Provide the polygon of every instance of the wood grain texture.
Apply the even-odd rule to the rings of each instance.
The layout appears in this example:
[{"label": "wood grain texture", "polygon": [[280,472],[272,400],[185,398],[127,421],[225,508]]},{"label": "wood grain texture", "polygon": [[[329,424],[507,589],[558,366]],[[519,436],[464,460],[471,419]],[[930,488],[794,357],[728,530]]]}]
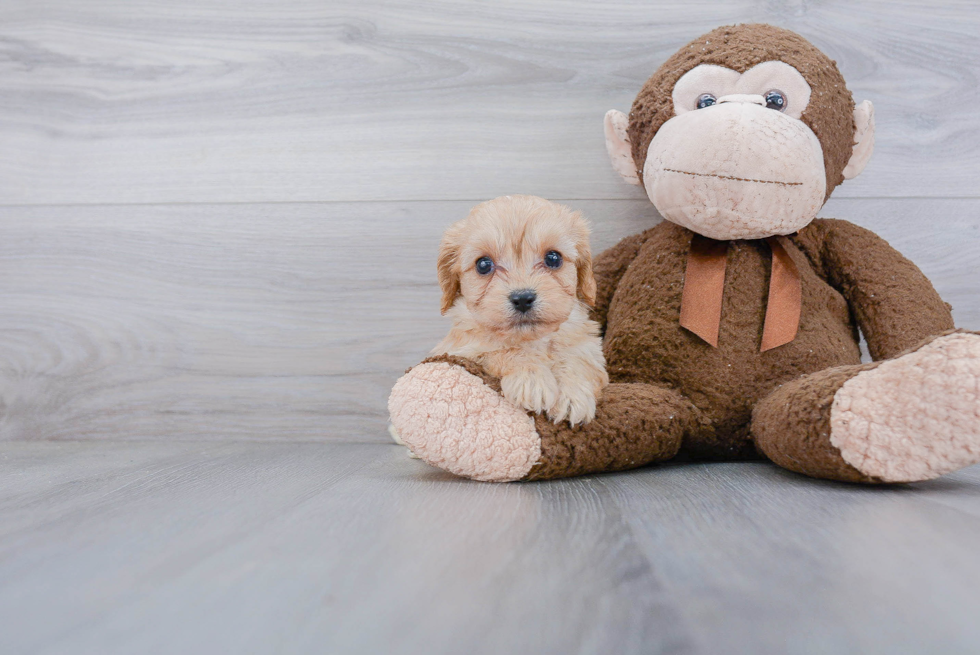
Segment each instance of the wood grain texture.
[{"label": "wood grain texture", "polygon": [[[385,441],[386,397],[395,379],[440,340],[449,324],[439,314],[434,265],[439,238],[444,227],[467,213],[469,202],[200,205],[0,208],[0,275],[4,299],[0,311],[0,439],[269,439]],[[913,260],[932,278],[963,327],[980,329],[980,200],[833,200],[823,214],[850,218],[880,233]],[[575,201],[595,225],[594,245],[598,251],[660,220],[647,201]]]},{"label": "wood grain texture", "polygon": [[671,466],[642,475],[625,475],[603,480],[652,565],[683,610],[684,619],[698,629],[697,639],[704,652],[787,653],[970,653],[980,648],[980,635],[975,618],[979,600],[980,577],[974,544],[980,535],[980,467],[974,467],[932,482],[896,487],[867,487],[811,480],[768,464]]},{"label": "wood grain texture", "polygon": [[314,0],[135,2],[11,0],[0,11],[0,204],[318,201],[472,199],[521,192],[561,198],[640,198],[639,191],[620,182],[606,161],[600,120],[608,108],[627,109],[643,81],[677,48],[712,27],[739,22],[769,22],[801,32],[838,61],[857,99],[872,99],[877,109],[877,152],[865,174],[838,190],[838,197],[980,197],[980,87],[980,13],[972,2],[927,3],[895,0],[804,2],[800,0],[660,3],[632,0],[611,5],[580,0],[481,2],[346,0],[326,3]]},{"label": "wood grain texture", "polygon": [[541,483],[497,485],[462,481],[407,458],[399,447],[367,444],[283,444],[89,443],[0,443],[0,646],[4,653],[414,653],[836,653],[977,652],[980,571],[974,547],[980,538],[980,467],[935,481],[892,489],[810,481],[767,464],[667,465],[629,473]]},{"label": "wood grain texture", "polygon": [[763,20],[801,32],[837,60],[857,99],[871,98],[877,111],[877,152],[863,176],[840,187],[822,215],[846,218],[879,232],[929,274],[962,326],[980,330],[980,40],[980,14],[972,2],[744,0],[668,3],[561,0],[485,2],[349,0],[7,1],[0,4],[0,413],[0,653],[434,653],[978,653],[980,466],[931,482],[884,489],[807,480],[765,464],[668,465],[620,474],[532,484],[495,485],[466,482],[429,468],[387,443],[385,399],[394,380],[444,335],[433,268],[440,232],[480,200],[518,191],[566,200],[593,220],[596,252],[660,220],[645,197],[616,178],[606,160],[599,121],[608,108],[626,109],[645,78],[682,43],[720,24]]}]

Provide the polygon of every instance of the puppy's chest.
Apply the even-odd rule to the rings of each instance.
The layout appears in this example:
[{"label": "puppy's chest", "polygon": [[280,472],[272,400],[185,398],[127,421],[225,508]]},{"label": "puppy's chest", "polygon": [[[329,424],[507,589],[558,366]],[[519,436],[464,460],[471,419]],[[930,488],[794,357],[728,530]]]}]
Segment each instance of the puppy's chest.
[{"label": "puppy's chest", "polygon": [[496,377],[501,377],[510,373],[516,368],[524,366],[540,365],[550,367],[556,358],[558,347],[556,341],[553,337],[546,337],[517,347],[507,348],[487,352],[475,358],[490,374]]}]

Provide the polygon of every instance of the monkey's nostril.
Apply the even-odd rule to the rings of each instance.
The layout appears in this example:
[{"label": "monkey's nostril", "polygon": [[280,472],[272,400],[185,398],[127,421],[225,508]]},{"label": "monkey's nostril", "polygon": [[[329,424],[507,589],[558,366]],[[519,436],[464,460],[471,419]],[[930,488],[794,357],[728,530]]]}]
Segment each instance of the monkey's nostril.
[{"label": "monkey's nostril", "polygon": [[532,309],[536,299],[536,292],[530,289],[524,289],[515,291],[510,294],[509,299],[516,310],[521,313],[525,313]]}]

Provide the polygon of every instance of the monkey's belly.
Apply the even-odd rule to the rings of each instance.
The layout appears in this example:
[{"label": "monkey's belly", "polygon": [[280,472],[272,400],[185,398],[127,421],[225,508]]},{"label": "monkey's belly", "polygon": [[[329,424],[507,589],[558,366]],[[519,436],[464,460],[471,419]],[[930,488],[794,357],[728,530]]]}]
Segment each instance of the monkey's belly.
[{"label": "monkey's belly", "polygon": [[749,428],[753,406],[781,384],[800,376],[832,367],[860,363],[860,351],[847,326],[841,325],[841,329],[820,335],[819,343],[805,333],[790,343],[761,354],[757,349],[748,351],[723,342],[715,349],[682,328],[658,330],[657,334],[613,331],[607,334],[607,367],[612,382],[642,382],[664,386],[681,391],[710,421],[714,431],[692,436],[684,445],[684,450],[695,455],[707,457],[754,457]]},{"label": "monkey's belly", "polygon": [[699,409],[711,423],[713,429],[692,437],[683,445],[686,452],[705,457],[738,457],[755,456],[748,427],[754,405],[779,385],[800,376],[836,366],[860,363],[857,335],[845,299],[807,266],[800,267],[803,296],[800,326],[794,341],[763,353],[760,349],[768,285],[768,258],[761,257],[757,248],[733,247],[725,289],[718,348],[713,347],[679,325],[680,297],[684,282],[677,262],[661,270],[644,262],[630,269],[621,281],[609,311],[604,347],[610,379],[615,382],[643,382],[677,389]]}]

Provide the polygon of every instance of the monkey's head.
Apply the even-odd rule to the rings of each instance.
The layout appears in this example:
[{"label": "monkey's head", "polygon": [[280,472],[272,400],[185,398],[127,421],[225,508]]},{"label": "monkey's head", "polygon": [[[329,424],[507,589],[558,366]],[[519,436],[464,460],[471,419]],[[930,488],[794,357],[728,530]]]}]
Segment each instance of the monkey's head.
[{"label": "monkey's head", "polygon": [[856,107],[835,62],[796,33],[767,25],[742,25],[718,28],[682,47],[648,80],[633,103],[629,117],[613,109],[605,117],[606,144],[615,170],[631,184],[641,185],[664,218],[712,239],[754,239],[793,233],[810,223],[838,183],[860,174],[873,151],[874,109],[868,100]]}]

